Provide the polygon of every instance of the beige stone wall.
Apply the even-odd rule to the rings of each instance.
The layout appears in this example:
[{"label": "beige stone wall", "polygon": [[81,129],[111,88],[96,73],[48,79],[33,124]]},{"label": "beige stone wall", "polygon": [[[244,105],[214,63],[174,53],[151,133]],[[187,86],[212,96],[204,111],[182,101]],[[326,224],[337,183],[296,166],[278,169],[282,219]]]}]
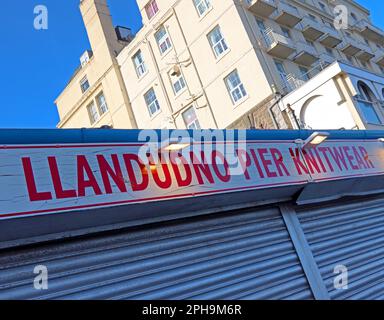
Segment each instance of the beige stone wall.
[{"label": "beige stone wall", "polygon": [[[276,67],[275,60],[283,63],[286,75],[298,80],[303,74],[303,66],[293,61],[293,55],[286,59],[279,58],[269,52],[265,45],[264,37],[255,19],[263,20],[267,28],[278,34],[283,34],[282,26],[277,23],[274,14],[268,17],[262,17],[250,11],[245,1],[239,0],[211,0],[212,6],[201,18],[198,14],[192,0],[156,0],[160,11],[149,21],[144,8],[148,0],[137,0],[143,19],[143,27],[132,42],[124,48],[116,39],[105,0],[85,0],[81,8],[94,54],[89,64],[79,71],[57,100],[61,121],[58,127],[79,127],[90,126],[86,106],[102,89],[105,94],[110,110],[95,126],[106,124],[119,128],[186,128],[182,115],[189,107],[194,107],[202,128],[250,127],[249,116],[253,117],[256,127],[268,129],[294,127],[282,107],[283,112],[279,114],[275,105],[271,111],[272,100],[268,100],[277,92],[285,94],[296,89],[287,87]],[[277,6],[289,4],[296,9],[299,17],[303,19],[309,15],[315,16],[319,24],[333,24],[333,4],[325,0],[319,0],[326,5],[325,11],[316,0],[274,0]],[[333,58],[329,54],[325,46],[318,41],[314,41],[313,46],[319,61],[326,57],[339,60],[378,75],[384,71],[372,61],[366,64],[354,56],[350,62],[345,54],[337,48],[332,49]],[[232,70],[237,70],[248,96],[239,103],[233,103],[227,89],[224,79]],[[216,60],[206,36],[217,26],[219,26],[230,50],[220,58]],[[154,34],[162,26],[166,27],[172,43],[172,49],[162,55],[155,40]],[[302,25],[299,23],[289,29],[291,43],[297,54],[307,42],[302,31]],[[179,67],[188,87],[176,95],[173,90],[170,75],[175,65]],[[162,110],[154,116],[150,116],[143,95],[152,87]],[[350,0],[340,0],[358,20],[369,19],[369,11]],[[351,20],[349,29],[337,31],[341,39],[348,39],[347,34],[360,43],[365,43],[365,39],[359,31],[352,26],[357,23]],[[138,79],[132,59],[139,49],[142,53],[148,73]],[[80,91],[79,82],[86,73],[92,87],[84,96]],[[378,49],[377,44],[370,40],[366,43],[375,53]],[[312,67],[306,66],[310,72]]]}]

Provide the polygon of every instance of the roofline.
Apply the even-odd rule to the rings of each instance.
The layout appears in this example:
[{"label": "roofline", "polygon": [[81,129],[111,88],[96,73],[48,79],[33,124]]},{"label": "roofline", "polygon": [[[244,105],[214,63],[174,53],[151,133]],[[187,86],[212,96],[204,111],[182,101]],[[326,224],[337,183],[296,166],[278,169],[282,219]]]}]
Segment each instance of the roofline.
[{"label": "roofline", "polygon": [[[89,129],[0,129],[0,145],[9,145],[51,144],[80,143],[131,143],[141,141],[139,138],[143,134],[143,130]],[[242,139],[245,132],[246,140],[259,140],[266,141],[307,139],[315,130],[201,130],[196,132],[205,138],[208,138],[216,133],[217,135],[217,141],[235,140]],[[368,131],[362,130],[324,130],[330,133],[329,139],[336,140],[372,140],[384,137],[384,130],[372,130]],[[150,130],[156,132],[158,137],[161,137],[164,132],[168,132],[170,136],[180,135],[193,137],[194,131],[190,130]]]}]

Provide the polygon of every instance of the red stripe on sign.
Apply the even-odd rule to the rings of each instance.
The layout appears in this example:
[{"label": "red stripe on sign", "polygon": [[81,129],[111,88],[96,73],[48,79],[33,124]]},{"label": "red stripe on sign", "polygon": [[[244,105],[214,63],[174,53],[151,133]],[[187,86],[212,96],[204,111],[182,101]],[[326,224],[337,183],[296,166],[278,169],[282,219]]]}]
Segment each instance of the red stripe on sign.
[{"label": "red stripe on sign", "polygon": [[98,207],[105,206],[111,206],[123,204],[138,203],[149,201],[162,200],[182,198],[191,197],[202,195],[206,195],[216,193],[220,193],[232,191],[237,191],[251,189],[259,189],[265,187],[277,186],[290,185],[295,185],[304,184],[308,182],[306,179],[301,181],[296,181],[281,183],[266,184],[262,185],[244,187],[223,189],[219,190],[215,190],[177,195],[146,198],[131,200],[127,200],[115,202],[110,202],[95,204],[68,207],[56,208],[44,210],[38,210],[34,211],[13,213],[1,214],[0,215],[1,218],[21,216],[22,215],[29,215],[45,213],[51,213],[69,210],[81,209]]}]

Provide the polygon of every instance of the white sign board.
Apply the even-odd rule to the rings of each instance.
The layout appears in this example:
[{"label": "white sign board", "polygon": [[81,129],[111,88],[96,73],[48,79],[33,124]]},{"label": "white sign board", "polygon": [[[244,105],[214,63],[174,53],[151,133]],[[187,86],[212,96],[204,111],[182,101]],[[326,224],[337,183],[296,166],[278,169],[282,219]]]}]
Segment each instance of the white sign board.
[{"label": "white sign board", "polygon": [[219,147],[212,144],[209,149],[196,149],[194,144],[182,152],[182,156],[173,152],[171,158],[161,163],[143,160],[140,151],[142,144],[100,144],[4,146],[0,147],[0,219],[5,219],[70,211],[74,211],[154,201],[163,201],[186,197],[196,197],[220,193],[303,184],[314,181],[383,174],[384,170],[384,145],[376,141],[329,141],[313,149],[301,151],[293,141],[249,141],[239,144],[229,141]]}]

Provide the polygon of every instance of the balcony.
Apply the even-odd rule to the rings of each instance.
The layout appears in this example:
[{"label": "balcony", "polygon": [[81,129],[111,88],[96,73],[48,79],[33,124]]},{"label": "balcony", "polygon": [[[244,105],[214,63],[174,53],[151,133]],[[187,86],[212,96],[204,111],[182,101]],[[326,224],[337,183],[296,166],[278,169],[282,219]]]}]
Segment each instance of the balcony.
[{"label": "balcony", "polygon": [[329,65],[321,61],[318,62],[320,63],[315,64],[306,74],[302,74],[298,75],[293,73],[285,75],[280,75],[283,86],[283,91],[287,93],[288,93],[299,88],[305,84],[321,72]]},{"label": "balcony", "polygon": [[333,63],[333,62],[337,61],[337,58],[334,56],[328,53],[322,53],[319,58],[321,59],[319,60],[328,65]]},{"label": "balcony", "polygon": [[322,25],[318,22],[308,17],[304,17],[301,23],[301,30],[305,38],[312,41],[316,41],[319,38],[325,34],[324,29]]},{"label": "balcony", "polygon": [[358,59],[366,62],[371,60],[371,59],[375,57],[375,55],[371,47],[367,45],[364,43],[359,43],[359,48],[360,46],[361,51],[356,54],[356,58],[358,58]]},{"label": "balcony", "polygon": [[361,20],[353,27],[359,32],[360,32],[363,37],[373,41],[384,45],[384,31],[379,28],[376,27],[366,20]]},{"label": "balcony", "polygon": [[306,66],[310,66],[316,62],[319,58],[319,56],[315,48],[305,43],[298,43],[297,46],[297,51],[298,53],[293,57],[293,61],[297,63],[298,64]]},{"label": "balcony", "polygon": [[325,33],[319,40],[320,43],[327,47],[334,48],[342,42],[342,39],[340,33],[335,29],[330,26],[326,25],[322,25],[322,29],[324,32]]},{"label": "balcony", "polygon": [[338,45],[338,49],[348,56],[354,56],[361,51],[361,49],[359,43],[353,39],[349,38],[345,40],[344,40]]},{"label": "balcony", "polygon": [[274,0],[246,0],[246,1],[249,6],[248,8],[253,14],[264,17],[269,17],[277,8],[277,6]]},{"label": "balcony", "polygon": [[375,53],[375,58],[374,56],[373,62],[377,64],[382,67],[384,67],[384,49],[380,49],[378,48]]},{"label": "balcony", "polygon": [[272,15],[272,18],[278,23],[286,26],[292,28],[298,24],[302,19],[302,18],[298,10],[294,7],[290,5],[281,2],[278,6],[278,10]]},{"label": "balcony", "polygon": [[284,59],[288,58],[295,50],[295,46],[292,40],[278,33],[277,33],[270,29],[267,29],[263,34],[263,43],[267,52],[271,55],[279,58]]}]

